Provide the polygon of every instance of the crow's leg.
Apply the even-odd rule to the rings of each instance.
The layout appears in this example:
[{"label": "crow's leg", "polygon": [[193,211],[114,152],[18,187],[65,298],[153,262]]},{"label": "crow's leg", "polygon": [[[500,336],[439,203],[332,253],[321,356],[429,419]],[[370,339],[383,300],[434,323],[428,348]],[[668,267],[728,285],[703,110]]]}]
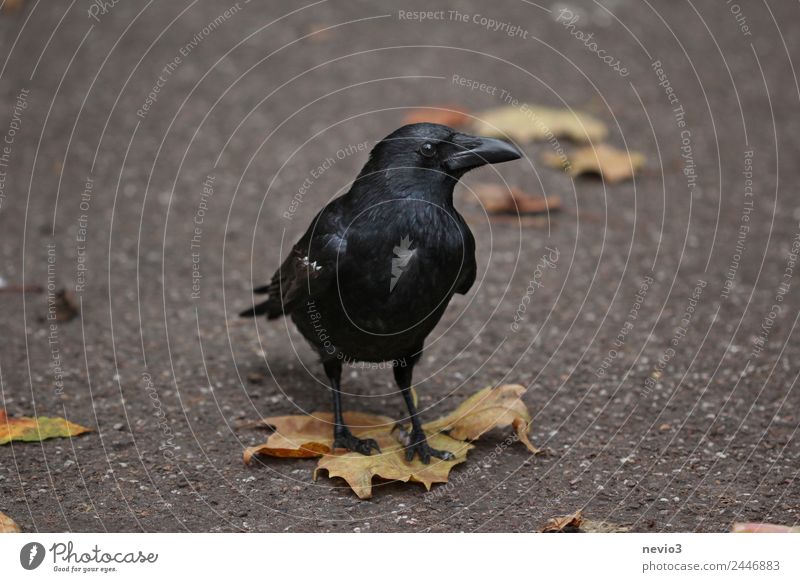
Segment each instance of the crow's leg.
[{"label": "crow's leg", "polygon": [[341,402],[340,381],[342,369],[342,364],[340,360],[336,360],[324,362],[324,369],[330,381],[333,398],[334,420],[334,448],[342,448],[360,453],[364,455],[370,455],[371,450],[373,449],[380,453],[380,449],[377,443],[374,439],[359,439],[354,436],[344,422],[342,411]]},{"label": "crow's leg", "polygon": [[431,457],[435,457],[445,460],[450,460],[454,458],[453,454],[447,451],[442,451],[434,449],[429,446],[424,432],[421,425],[411,390],[412,377],[415,360],[404,359],[394,362],[394,374],[396,382],[401,391],[409,411],[412,428],[410,435],[410,440],[406,448],[406,460],[411,461],[416,453],[424,464],[429,464]]}]

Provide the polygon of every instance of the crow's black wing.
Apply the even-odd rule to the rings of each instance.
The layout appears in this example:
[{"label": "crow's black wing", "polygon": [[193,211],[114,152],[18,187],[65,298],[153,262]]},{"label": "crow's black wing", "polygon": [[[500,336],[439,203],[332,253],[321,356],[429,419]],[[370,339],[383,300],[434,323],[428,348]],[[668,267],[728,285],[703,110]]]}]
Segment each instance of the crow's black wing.
[{"label": "crow's black wing", "polygon": [[475,255],[475,244],[474,237],[469,229],[465,224],[464,232],[464,256],[461,270],[455,288],[456,293],[465,294],[469,291],[475,280],[477,271]]},{"label": "crow's black wing", "polygon": [[337,262],[345,252],[346,247],[339,221],[324,209],[314,220],[308,231],[292,249],[289,255],[273,276],[269,284],[254,289],[254,294],[268,294],[267,300],[239,314],[243,317],[251,317],[266,314],[268,319],[273,319],[292,312],[296,307],[304,305],[309,299],[325,291],[336,279]]}]

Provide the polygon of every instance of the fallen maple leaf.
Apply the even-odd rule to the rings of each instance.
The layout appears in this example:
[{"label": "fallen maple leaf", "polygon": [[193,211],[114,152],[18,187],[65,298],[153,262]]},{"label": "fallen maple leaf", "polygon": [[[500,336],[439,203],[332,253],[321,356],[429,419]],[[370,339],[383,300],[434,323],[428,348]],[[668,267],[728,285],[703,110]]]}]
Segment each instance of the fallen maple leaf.
[{"label": "fallen maple leaf", "polygon": [[364,434],[377,441],[381,449],[381,453],[367,456],[352,452],[336,455],[324,455],[319,461],[314,473],[315,480],[321,470],[327,470],[329,477],[342,477],[353,490],[360,499],[369,499],[372,495],[372,480],[374,476],[390,480],[419,482],[429,491],[433,484],[447,482],[450,471],[454,466],[466,461],[467,453],[474,445],[452,438],[445,434],[439,433],[426,435],[431,448],[448,451],[455,457],[447,461],[434,458],[429,465],[424,465],[416,456],[412,462],[406,461],[404,446],[390,433],[375,431]]},{"label": "fallen maple leaf", "polygon": [[524,104],[517,106],[510,106],[493,109],[476,114],[477,120],[473,125],[474,131],[480,135],[508,138],[521,142],[538,141],[546,141],[555,138],[567,138],[579,143],[588,143],[602,141],[608,132],[604,123],[585,113],[568,109],[558,109]]},{"label": "fallen maple leaf", "polygon": [[78,424],[72,423],[62,418],[40,417],[36,418],[24,417],[9,418],[4,409],[0,409],[0,446],[13,441],[36,442],[51,438],[70,437],[82,434],[91,430]]},{"label": "fallen maple leaf", "polygon": [[415,109],[408,112],[404,119],[405,124],[424,123],[435,123],[452,127],[462,127],[469,123],[470,117],[465,109],[455,105],[446,105],[439,107],[427,107]]},{"label": "fallen maple leaf", "polygon": [[[261,422],[275,430],[265,443],[246,449],[244,453],[244,462],[250,464],[253,455],[258,454],[276,457],[303,458],[317,457],[333,452],[333,415],[329,413],[313,413],[309,416],[292,415],[266,418]],[[354,435],[364,439],[364,435],[383,430],[388,434],[394,425],[394,421],[390,417],[354,412],[345,412],[344,417],[345,423],[350,427]]]},{"label": "fallen maple leaf", "polygon": [[451,468],[465,461],[469,450],[474,447],[466,440],[475,440],[492,428],[512,426],[521,442],[533,453],[540,452],[530,441],[527,433],[531,417],[521,398],[526,388],[519,385],[504,385],[495,388],[487,387],[470,397],[454,411],[446,416],[423,426],[428,436],[429,443],[433,448],[451,452],[455,457],[448,461],[433,459],[428,466],[415,457],[412,461],[406,461],[403,440],[404,429],[389,417],[362,413],[345,413],[343,418],[357,438],[374,438],[381,449],[381,453],[367,456],[356,453],[334,451],[332,434],[333,418],[330,413],[319,413],[308,416],[285,416],[264,418],[263,422],[276,430],[265,443],[246,449],[243,456],[245,463],[250,463],[255,455],[295,458],[321,457],[314,473],[315,480],[321,470],[327,470],[329,477],[342,477],[360,498],[366,499],[372,496],[372,480],[374,476],[405,482],[411,481],[421,483],[429,490],[434,483],[447,482]]},{"label": "fallen maple leaf", "polygon": [[800,527],[793,527],[767,523],[734,523],[731,531],[734,533],[800,533]]},{"label": "fallen maple leaf", "polygon": [[473,192],[487,212],[491,214],[542,214],[559,211],[561,207],[561,201],[558,196],[536,197],[530,195],[515,187],[508,188],[499,184],[489,183],[480,183],[473,188]]},{"label": "fallen maple leaf", "polygon": [[19,527],[11,518],[4,514],[5,513],[0,512],[0,533],[19,533],[22,531]]},{"label": "fallen maple leaf", "polygon": [[497,387],[486,387],[470,397],[449,415],[424,425],[427,431],[444,431],[457,440],[475,440],[491,429],[512,426],[517,436],[530,452],[537,454],[542,452],[529,441],[528,433],[531,417],[521,398],[526,389],[523,385],[510,384]]},{"label": "fallen maple leaf", "polygon": [[16,12],[20,10],[23,6],[24,0],[6,0],[2,4],[2,12]]},{"label": "fallen maple leaf", "polygon": [[565,169],[570,176],[575,177],[585,174],[593,174],[601,176],[607,183],[615,183],[631,178],[635,172],[643,167],[646,159],[641,153],[623,151],[606,144],[600,144],[596,146],[589,146],[577,149],[566,160],[563,156],[550,152],[546,153],[542,159],[548,166]]},{"label": "fallen maple leaf", "polygon": [[551,518],[546,523],[540,530],[543,533],[619,533],[629,531],[629,528],[608,522],[588,520],[583,517],[582,510],[579,509],[573,514]]},{"label": "fallen maple leaf", "polygon": [[543,533],[575,533],[579,531],[584,522],[582,511],[580,509],[572,514],[564,516],[559,516],[549,519],[546,523],[539,531]]}]

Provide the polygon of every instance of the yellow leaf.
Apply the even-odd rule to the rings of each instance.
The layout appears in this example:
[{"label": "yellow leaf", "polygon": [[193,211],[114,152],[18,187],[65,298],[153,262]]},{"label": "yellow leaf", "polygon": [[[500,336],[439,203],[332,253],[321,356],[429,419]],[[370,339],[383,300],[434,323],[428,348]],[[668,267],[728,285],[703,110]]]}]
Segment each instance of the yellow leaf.
[{"label": "yellow leaf", "polygon": [[366,456],[358,453],[333,450],[333,416],[329,413],[316,413],[310,416],[285,416],[264,418],[262,422],[274,428],[274,432],[263,444],[245,449],[244,463],[250,463],[254,455],[294,458],[321,457],[314,474],[315,480],[321,470],[327,470],[329,477],[342,477],[361,499],[371,498],[373,477],[406,482],[419,482],[429,490],[433,484],[447,482],[451,468],[466,460],[468,451],[474,446],[466,441],[476,439],[492,428],[512,426],[520,440],[533,453],[538,452],[527,437],[530,415],[521,398],[526,388],[519,385],[504,385],[494,388],[488,387],[473,395],[447,416],[423,426],[431,448],[451,452],[455,458],[446,461],[435,458],[426,466],[416,457],[411,461],[406,461],[402,435],[404,429],[388,417],[363,413],[344,413],[345,422],[356,437],[376,439],[382,453]]},{"label": "yellow leaf", "polygon": [[11,518],[4,514],[5,513],[0,512],[0,533],[19,533],[22,531],[19,527]]},{"label": "yellow leaf", "polygon": [[425,465],[416,457],[410,462],[406,461],[404,447],[388,433],[376,431],[368,435],[377,441],[381,449],[381,453],[367,456],[352,452],[336,455],[326,455],[321,458],[314,473],[315,480],[322,469],[327,470],[329,477],[342,477],[360,498],[365,499],[372,497],[372,478],[376,476],[390,480],[420,482],[430,491],[432,484],[447,482],[450,470],[456,465],[466,461],[467,452],[472,449],[473,445],[454,439],[444,434],[428,434],[427,438],[430,446],[435,449],[448,451],[454,454],[454,459],[446,461],[434,458],[429,465]]},{"label": "yellow leaf", "polygon": [[82,434],[91,430],[78,424],[72,423],[62,418],[41,417],[35,418],[25,417],[9,418],[4,410],[0,408],[0,446],[13,441],[37,442],[50,438],[71,437]]},{"label": "yellow leaf", "polygon": [[521,441],[534,454],[541,452],[529,441],[528,430],[531,419],[527,408],[521,399],[526,389],[522,385],[510,384],[495,388],[487,387],[470,397],[449,415],[425,425],[426,431],[447,431],[449,435],[458,440],[475,440],[492,428],[512,426]]},{"label": "yellow leaf", "polygon": [[596,146],[589,146],[577,149],[566,159],[552,152],[546,153],[543,158],[544,162],[550,166],[564,169],[567,173],[573,177],[585,174],[593,174],[600,175],[607,183],[614,183],[630,179],[636,171],[642,168],[645,162],[645,158],[641,153],[619,150],[606,144],[600,144]]},{"label": "yellow leaf", "polygon": [[474,132],[480,135],[513,139],[520,142],[539,141],[547,141],[556,138],[567,138],[579,143],[601,142],[607,136],[607,129],[604,123],[585,113],[568,109],[558,109],[524,104],[517,106],[510,106],[492,109],[475,115],[479,119],[473,125]]}]

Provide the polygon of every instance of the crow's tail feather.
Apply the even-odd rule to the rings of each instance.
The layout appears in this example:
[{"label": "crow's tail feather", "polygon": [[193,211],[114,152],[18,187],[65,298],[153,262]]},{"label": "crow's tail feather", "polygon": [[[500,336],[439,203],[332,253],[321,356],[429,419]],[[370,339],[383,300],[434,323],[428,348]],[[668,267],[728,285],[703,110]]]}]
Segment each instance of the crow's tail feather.
[{"label": "crow's tail feather", "polygon": [[239,313],[239,317],[254,317],[263,314],[267,309],[267,301],[262,303],[254,306]]},{"label": "crow's tail feather", "polygon": [[276,305],[274,301],[268,299],[268,300],[254,306],[239,313],[239,317],[255,317],[266,313],[268,319],[276,319],[285,313],[279,303]]}]

